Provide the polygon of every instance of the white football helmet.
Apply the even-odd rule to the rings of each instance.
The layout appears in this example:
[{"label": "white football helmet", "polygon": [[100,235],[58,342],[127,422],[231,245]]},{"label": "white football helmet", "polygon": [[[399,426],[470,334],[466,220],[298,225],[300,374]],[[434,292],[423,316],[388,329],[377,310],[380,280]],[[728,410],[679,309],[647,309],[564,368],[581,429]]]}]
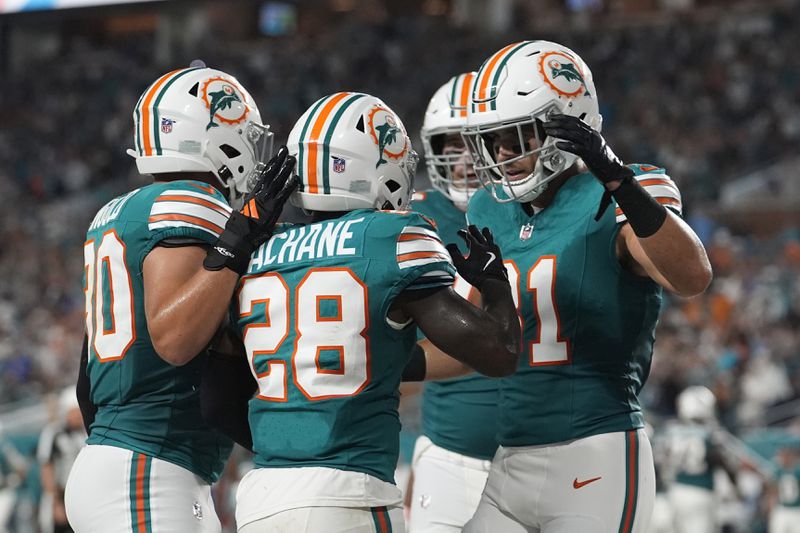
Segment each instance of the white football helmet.
[{"label": "white football helmet", "polygon": [[135,150],[127,150],[135,158],[139,172],[143,174],[154,174],[180,172],[212,172],[223,187],[228,189],[231,202],[235,203],[248,191],[257,170],[271,153],[273,135],[262,121],[258,108],[250,95],[234,77],[218,70],[202,67],[191,67],[172,71],[160,77],[143,92],[133,112]]},{"label": "white football helmet", "polygon": [[[468,154],[455,153],[443,154],[446,136],[456,134],[461,141],[461,131],[466,126],[467,108],[471,86],[476,74],[474,71],[455,76],[437,90],[429,102],[420,133],[423,145],[425,160],[431,185],[459,207],[465,210],[470,198],[480,183],[475,174]],[[466,165],[464,177],[454,176],[455,167],[460,164]]]},{"label": "white football helmet", "polygon": [[685,421],[691,421],[708,423],[714,420],[715,416],[716,400],[713,392],[706,387],[702,386],[690,386],[682,391],[678,396],[677,401],[677,413],[679,418]]},{"label": "white football helmet", "polygon": [[[549,41],[525,41],[508,45],[489,57],[478,71],[471,95],[464,138],[473,158],[476,173],[483,184],[498,202],[529,202],[546,190],[548,183],[575,163],[578,157],[555,147],[556,139],[546,137],[541,126],[553,112],[579,117],[595,130],[600,131],[602,122],[592,75],[588,67],[578,55],[567,47]],[[519,145],[514,150],[514,157],[502,162],[497,162],[492,141],[502,135],[515,137]],[[535,169],[527,176],[511,179],[506,166],[532,156],[536,157]],[[536,140],[533,148],[528,144],[531,139]]]},{"label": "white football helmet", "polygon": [[418,158],[401,120],[387,105],[377,98],[366,94],[350,92],[339,92],[322,98],[312,105],[296,123],[289,135],[287,144],[290,154],[297,156],[297,173],[301,180],[300,188],[292,196],[293,204],[309,211],[347,211],[363,208],[388,209],[406,209],[413,189],[413,179]]}]

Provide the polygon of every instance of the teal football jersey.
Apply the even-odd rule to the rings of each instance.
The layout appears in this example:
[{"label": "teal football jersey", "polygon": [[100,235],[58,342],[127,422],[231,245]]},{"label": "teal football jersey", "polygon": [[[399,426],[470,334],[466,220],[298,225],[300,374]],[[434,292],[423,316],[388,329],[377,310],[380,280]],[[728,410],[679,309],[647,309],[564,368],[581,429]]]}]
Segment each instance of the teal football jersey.
[{"label": "teal football jersey", "polygon": [[187,469],[209,482],[217,480],[232,447],[231,441],[206,425],[201,418],[199,399],[200,358],[180,367],[172,366],[158,356],[149,337],[145,314],[142,269],[145,256],[161,241],[167,238],[193,238],[212,244],[222,230],[230,213],[230,207],[218,191],[200,182],[188,181],[150,184],[112,200],[99,211],[90,226],[84,248],[85,269],[84,284],[87,311],[86,326],[89,342],[89,359],[87,371],[91,388],[91,399],[98,408],[87,443],[120,447],[171,462]]},{"label": "teal football jersey", "polygon": [[[604,188],[589,172],[568,179],[548,207],[529,217],[518,202],[496,203],[485,190],[479,190],[469,203],[467,221],[480,227],[490,227],[503,254],[523,328],[523,352],[516,374],[500,380],[499,443],[505,446],[545,445],[604,433],[643,428],[643,416],[637,396],[649,372],[656,324],[661,304],[661,288],[654,281],[626,272],[615,256],[615,242],[625,214],[608,208],[599,221],[594,220]],[[671,180],[658,168],[633,165],[638,180],[659,202],[679,211],[680,195]]]},{"label": "teal football jersey", "polygon": [[[492,459],[497,448],[498,380],[475,374],[459,378],[425,383],[422,402],[422,432],[437,446],[465,455],[482,459]],[[463,241],[456,232],[466,226],[465,214],[440,192],[436,190],[415,193],[412,199],[412,208],[435,221],[437,231],[445,243],[459,243],[461,250],[466,249]],[[455,290],[466,298],[469,290],[475,290],[462,279],[458,277]],[[417,338],[425,338],[420,330]]]},{"label": "teal football jersey", "polygon": [[253,254],[248,274],[242,278],[233,309],[234,320],[240,329],[259,391],[248,406],[251,426],[257,467],[324,467],[365,473],[392,484],[399,449],[398,386],[417,334],[414,325],[393,323],[386,317],[392,303],[402,291],[451,285],[455,274],[450,258],[432,226],[417,213],[356,210],[339,218],[294,227],[277,234]]},{"label": "teal football jersey", "polygon": [[711,462],[711,455],[716,451],[716,447],[711,430],[703,426],[692,424],[686,424],[680,423],[668,428],[666,432],[668,460],[670,468],[673,472],[675,482],[709,490],[713,490],[714,486],[713,466]]},{"label": "teal football jersey", "polygon": [[779,470],[777,480],[779,502],[783,506],[796,508],[800,507],[800,464],[791,469],[785,468]]}]

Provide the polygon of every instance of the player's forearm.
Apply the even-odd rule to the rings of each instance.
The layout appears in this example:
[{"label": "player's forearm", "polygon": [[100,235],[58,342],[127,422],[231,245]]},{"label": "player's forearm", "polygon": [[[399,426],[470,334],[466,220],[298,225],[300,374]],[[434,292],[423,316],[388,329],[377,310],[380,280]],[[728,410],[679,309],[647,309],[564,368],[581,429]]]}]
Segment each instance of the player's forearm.
[{"label": "player's forearm", "polygon": [[50,495],[56,495],[58,489],[55,479],[54,467],[52,463],[46,463],[41,465],[40,470],[40,480],[43,492]]},{"label": "player's forearm", "polygon": [[453,358],[435,346],[429,340],[425,339],[417,343],[423,348],[426,364],[425,381],[433,381],[453,378],[462,376],[473,372],[473,370],[465,364]]},{"label": "player's forearm", "polygon": [[[475,315],[471,320],[456,314],[446,317],[453,321],[448,327],[450,338],[448,343],[437,345],[440,350],[464,363],[479,373],[492,377],[503,377],[516,372],[521,343],[519,321],[508,282],[504,280],[486,280],[481,288],[482,310],[470,305],[463,310]],[[481,329],[475,329],[471,324],[481,324]]]},{"label": "player's forearm", "polygon": [[175,290],[156,307],[147,315],[148,330],[156,350],[162,358],[175,365],[182,365],[187,363],[205,348],[222,322],[227,311],[237,282],[239,278],[238,274],[228,269],[211,272],[201,268],[184,284]]},{"label": "player's forearm", "polygon": [[521,330],[519,316],[514,303],[509,283],[498,280],[488,280],[481,289],[481,301],[484,310],[494,318],[497,328],[495,332],[496,337],[502,344],[501,352],[508,361],[509,373],[513,373],[516,368],[521,346]]},{"label": "player's forearm", "polygon": [[711,267],[705,250],[699,239],[689,226],[677,216],[670,212],[662,225],[657,232],[647,238],[638,238],[639,244],[653,265],[679,295],[688,297],[696,295],[704,291],[711,281],[712,275]]}]

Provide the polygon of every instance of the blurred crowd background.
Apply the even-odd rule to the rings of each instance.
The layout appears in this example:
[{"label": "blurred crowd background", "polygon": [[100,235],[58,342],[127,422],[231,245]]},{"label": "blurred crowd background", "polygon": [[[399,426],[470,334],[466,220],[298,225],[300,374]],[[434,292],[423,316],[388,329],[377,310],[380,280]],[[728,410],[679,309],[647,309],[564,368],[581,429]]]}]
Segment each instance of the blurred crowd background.
[{"label": "blurred crowd background", "polygon": [[[476,69],[487,55],[511,41],[538,38],[560,42],[580,53],[593,71],[604,121],[604,134],[622,160],[663,165],[683,192],[686,217],[708,249],[716,277],[706,294],[690,300],[667,298],[658,331],[652,371],[642,397],[653,425],[674,415],[675,396],[688,385],[705,384],[717,394],[721,424],[736,437],[743,465],[757,473],[774,453],[773,437],[797,427],[800,399],[800,189],[794,177],[800,157],[800,1],[604,0],[450,0],[378,1],[322,0],[306,2],[157,2],[113,7],[0,15],[0,321],[0,492],[13,493],[16,504],[8,514],[10,531],[38,532],[35,514],[41,492],[35,451],[44,422],[64,415],[49,399],[75,382],[84,322],[81,249],[87,223],[102,204],[123,191],[146,184],[125,149],[133,146],[131,111],[141,91],[160,74],[201,57],[208,65],[234,74],[251,92],[280,144],[301,112],[318,97],[337,90],[363,91],[381,97],[403,117],[420,153],[419,129],[429,97],[451,75]],[[766,510],[760,485],[731,512],[731,531],[763,531]],[[227,513],[239,466],[235,461],[218,489],[220,513]],[[403,402],[404,442],[413,442],[418,410],[413,397]],[[425,189],[424,165],[420,165],[417,189]]]}]

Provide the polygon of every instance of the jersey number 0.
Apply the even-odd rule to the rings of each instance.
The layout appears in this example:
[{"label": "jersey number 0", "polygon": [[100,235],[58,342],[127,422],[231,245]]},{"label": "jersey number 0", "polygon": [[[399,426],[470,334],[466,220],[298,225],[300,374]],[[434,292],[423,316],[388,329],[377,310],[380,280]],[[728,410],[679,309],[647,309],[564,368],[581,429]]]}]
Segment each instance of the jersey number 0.
[{"label": "jersey number 0", "polygon": [[94,239],[84,243],[84,260],[86,328],[90,348],[101,362],[121,360],[135,340],[135,333],[132,282],[125,260],[125,245],[114,230],[105,233],[97,247]]}]

